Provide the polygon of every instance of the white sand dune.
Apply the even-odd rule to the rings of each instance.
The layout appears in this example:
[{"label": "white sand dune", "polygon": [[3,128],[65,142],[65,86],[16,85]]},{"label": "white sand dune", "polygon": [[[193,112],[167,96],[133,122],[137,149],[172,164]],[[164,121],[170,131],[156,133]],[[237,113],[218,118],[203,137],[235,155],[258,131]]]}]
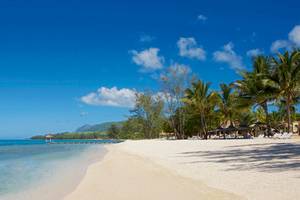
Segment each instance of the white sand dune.
[{"label": "white sand dune", "polygon": [[300,142],[296,140],[274,140],[262,139],[260,140],[212,140],[206,141],[196,140],[174,141],[155,140],[129,141],[109,146],[109,152],[102,161],[90,166],[85,177],[75,191],[68,195],[64,200],[120,200],[133,200],[168,199],[179,200],[208,199],[212,200],[218,199],[281,200],[300,200]]}]

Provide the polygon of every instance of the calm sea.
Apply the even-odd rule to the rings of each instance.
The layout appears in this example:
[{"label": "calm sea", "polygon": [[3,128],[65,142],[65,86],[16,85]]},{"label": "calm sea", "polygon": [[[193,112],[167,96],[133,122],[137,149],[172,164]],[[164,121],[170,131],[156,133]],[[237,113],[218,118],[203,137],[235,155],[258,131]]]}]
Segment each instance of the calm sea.
[{"label": "calm sea", "polygon": [[51,200],[60,199],[75,188],[85,173],[88,165],[101,159],[105,152],[102,144],[47,144],[42,140],[0,140],[0,199],[16,199],[20,200],[35,199]]}]

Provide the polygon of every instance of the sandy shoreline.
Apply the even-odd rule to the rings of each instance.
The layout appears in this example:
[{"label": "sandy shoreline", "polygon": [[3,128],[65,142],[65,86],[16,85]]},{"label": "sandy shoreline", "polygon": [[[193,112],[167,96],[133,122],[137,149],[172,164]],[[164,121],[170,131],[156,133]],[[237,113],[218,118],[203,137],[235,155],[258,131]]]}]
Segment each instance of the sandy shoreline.
[{"label": "sandy shoreline", "polygon": [[126,200],[148,200],[153,199],[162,200],[168,199],[181,200],[186,199],[195,200],[200,198],[213,200],[215,199],[228,200],[242,199],[237,196],[226,192],[208,187],[200,182],[185,178],[174,174],[162,167],[150,161],[138,156],[130,154],[120,150],[120,148],[114,146],[108,148],[109,151],[101,162],[99,162],[90,166],[85,177],[75,191],[65,198],[65,200],[93,200],[97,199]]},{"label": "sandy shoreline", "polygon": [[261,200],[265,199],[280,200],[294,200],[299,199],[300,193],[300,140],[229,140],[207,141],[176,141],[144,140],[142,141],[129,141],[109,146],[108,151],[103,160],[90,166],[85,177],[74,191],[65,198],[65,200],[92,200],[105,199],[117,200],[122,199],[126,200],[143,199],[173,199],[177,200],[184,199],[253,199]]}]

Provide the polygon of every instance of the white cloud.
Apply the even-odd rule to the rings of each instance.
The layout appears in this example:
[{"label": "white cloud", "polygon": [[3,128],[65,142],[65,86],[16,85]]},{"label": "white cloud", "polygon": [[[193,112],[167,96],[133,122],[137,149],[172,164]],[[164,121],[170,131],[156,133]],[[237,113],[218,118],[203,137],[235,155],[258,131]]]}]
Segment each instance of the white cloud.
[{"label": "white cloud", "polygon": [[296,47],[300,47],[300,25],[296,25],[289,33],[288,36],[288,40],[277,40],[272,43],[271,48],[270,47],[271,52],[276,53],[280,50],[282,49],[290,51],[291,50]]},{"label": "white cloud", "polygon": [[206,58],[206,53],[204,49],[197,46],[197,43],[195,39],[191,37],[189,38],[182,38],[184,37],[180,38],[178,42],[177,41],[177,45],[179,49],[179,55],[183,57],[194,58],[200,60],[205,60]]},{"label": "white cloud", "polygon": [[229,43],[223,46],[223,50],[214,52],[213,56],[215,61],[228,64],[232,69],[236,70],[240,70],[244,68],[243,66],[242,57],[236,54],[237,53],[233,50],[234,46],[232,42]]},{"label": "white cloud", "polygon": [[296,25],[289,34],[288,36],[290,41],[294,44],[299,47],[300,45],[300,25]]},{"label": "white cloud", "polygon": [[280,50],[283,49],[290,50],[292,45],[290,42],[291,41],[285,40],[277,40],[273,42],[271,46],[271,52],[276,53]]},{"label": "white cloud", "polygon": [[[139,92],[134,89],[130,89],[126,88],[119,89],[116,87],[109,88],[105,87],[101,87],[95,92],[90,93],[80,98],[81,102],[86,103],[84,104],[95,106],[105,106],[118,107],[133,108],[135,105],[137,96],[140,94],[144,94],[143,92]],[[162,92],[152,93],[152,98],[157,99],[159,98],[165,101],[165,97],[163,93]],[[81,112],[79,116],[85,116],[89,113],[85,112]]]},{"label": "white cloud", "polygon": [[247,54],[246,52],[247,56],[251,57],[255,57],[263,54],[264,52],[261,50],[257,48],[256,49],[252,49],[248,51],[247,50]]},{"label": "white cloud", "polygon": [[164,58],[163,56],[159,56],[158,54],[160,50],[161,49],[155,48],[150,48],[139,52],[133,49],[131,52],[133,56],[132,59],[134,63],[138,65],[143,67],[143,70],[147,71],[151,71],[163,68]]},{"label": "white cloud", "polygon": [[136,96],[136,91],[134,90],[125,88],[119,89],[115,87],[110,88],[102,87],[95,92],[90,93],[82,97],[81,96],[81,101],[86,104],[90,105],[101,106],[127,107],[130,108],[134,107]]},{"label": "white cloud", "polygon": [[155,37],[149,35],[143,34],[142,36],[141,34],[139,41],[142,42],[151,42],[156,39],[155,38]]},{"label": "white cloud", "polygon": [[205,16],[201,14],[199,15],[198,15],[197,19],[200,21],[205,22],[208,18]]}]

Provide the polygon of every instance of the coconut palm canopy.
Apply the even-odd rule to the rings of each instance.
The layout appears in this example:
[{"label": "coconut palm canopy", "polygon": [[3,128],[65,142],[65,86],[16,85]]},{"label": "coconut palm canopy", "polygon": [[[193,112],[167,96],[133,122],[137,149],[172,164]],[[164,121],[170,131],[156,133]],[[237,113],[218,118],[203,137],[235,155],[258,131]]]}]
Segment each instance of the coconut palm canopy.
[{"label": "coconut palm canopy", "polygon": [[[291,123],[293,119],[296,120],[295,116],[296,112],[295,106],[299,103],[300,91],[300,53],[297,49],[293,51],[270,57],[260,55],[253,59],[253,65],[251,71],[241,71],[241,79],[236,81],[229,85],[221,84],[219,91],[214,91],[209,88],[210,84],[199,80],[192,83],[190,88],[186,89],[186,94],[183,100],[187,108],[194,116],[198,116],[198,132],[206,138],[208,133],[219,131],[227,132],[245,130],[254,124],[266,124],[265,136],[269,136],[273,134],[272,129],[280,127],[290,132],[292,131]],[[287,127],[278,125],[285,123],[286,121]],[[224,124],[230,124],[228,128],[224,128]]]}]

